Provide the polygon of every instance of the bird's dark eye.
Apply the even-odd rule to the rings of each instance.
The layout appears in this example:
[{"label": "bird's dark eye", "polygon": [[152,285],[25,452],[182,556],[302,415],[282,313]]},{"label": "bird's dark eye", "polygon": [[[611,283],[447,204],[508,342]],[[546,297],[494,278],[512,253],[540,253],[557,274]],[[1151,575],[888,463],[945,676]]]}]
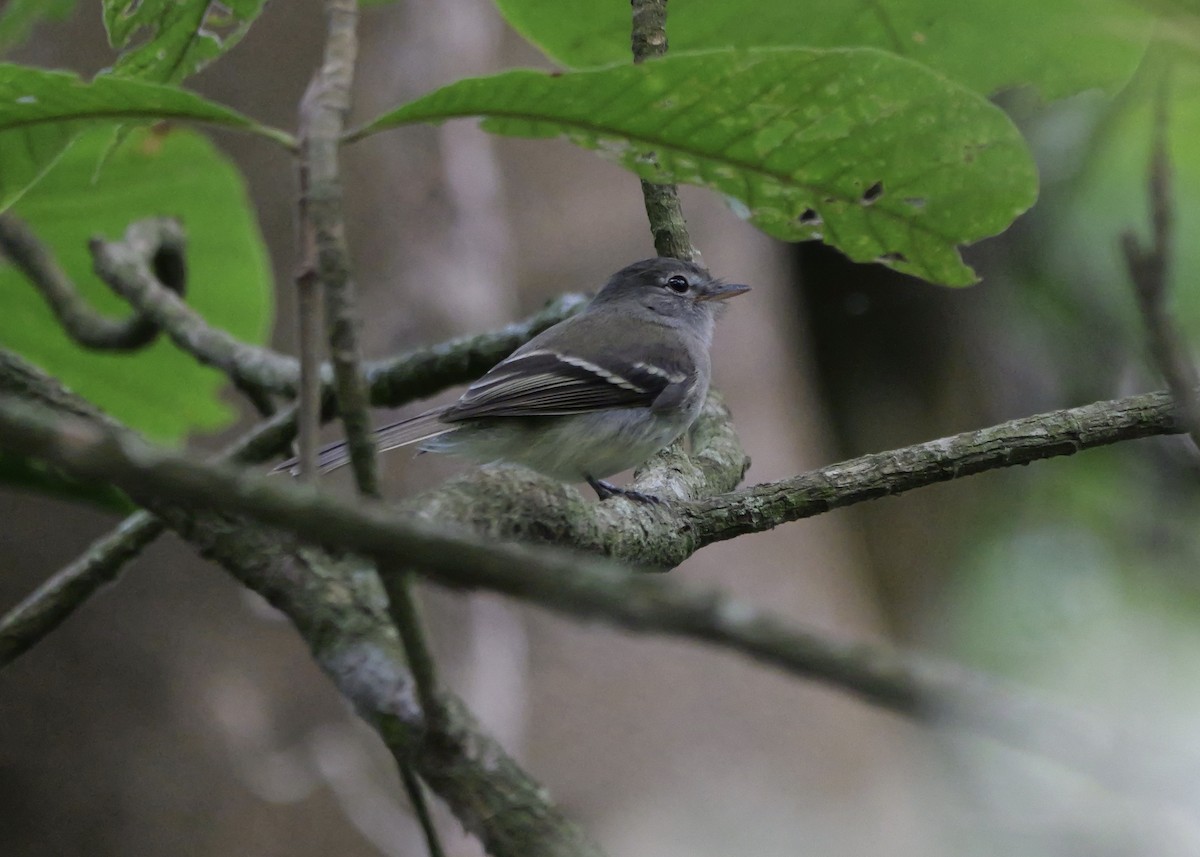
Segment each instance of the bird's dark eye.
[{"label": "bird's dark eye", "polygon": [[684,276],[676,275],[669,278],[666,282],[666,286],[674,292],[680,294],[686,293],[691,288],[688,281]]}]

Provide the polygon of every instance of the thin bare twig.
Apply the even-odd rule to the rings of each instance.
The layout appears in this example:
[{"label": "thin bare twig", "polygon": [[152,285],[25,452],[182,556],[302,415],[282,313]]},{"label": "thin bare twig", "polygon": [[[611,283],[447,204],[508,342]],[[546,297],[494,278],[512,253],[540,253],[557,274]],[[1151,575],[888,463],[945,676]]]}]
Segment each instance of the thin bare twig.
[{"label": "thin bare twig", "polygon": [[[324,297],[324,312],[338,406],[358,492],[367,499],[380,497],[377,458],[358,333],[360,323],[345,230],[339,158],[340,143],[349,110],[357,51],[356,31],[358,12],[356,0],[326,0],[327,34],[323,63],[313,78],[301,108],[301,228],[304,269],[314,271]],[[385,577],[390,612],[399,632],[427,722],[442,716],[435,662],[422,626],[411,572],[401,568],[379,570]],[[402,779],[424,833],[430,857],[438,857],[444,853],[418,781],[408,761],[400,760]],[[314,474],[315,455],[307,442],[302,451],[301,473]]]},{"label": "thin bare twig", "polygon": [[[654,184],[643,179],[641,184],[646,211],[650,223],[657,255],[695,261],[699,254],[690,241],[675,184]],[[664,56],[668,48],[666,29],[667,0],[632,0],[632,20],[631,45],[635,64],[640,64],[649,59]]]},{"label": "thin bare twig", "polygon": [[318,431],[321,424],[322,398],[323,385],[320,372],[323,343],[320,287],[314,269],[306,268],[297,278],[297,339],[299,351],[299,377],[297,395],[298,410],[297,414],[298,428],[297,454],[299,461],[299,475],[302,480],[311,481],[316,480],[318,472],[316,464],[319,445]]},{"label": "thin bare twig", "polygon": [[273,351],[244,343],[225,332],[211,327],[173,291],[163,288],[151,267],[157,248],[171,245],[182,246],[183,232],[179,222],[170,218],[154,218],[131,224],[121,240],[112,242],[94,237],[90,243],[96,272],[116,293],[163,330],[180,348],[196,357],[201,362],[219,369],[242,385],[282,394],[292,394],[297,372],[295,362]]},{"label": "thin bare twig", "polygon": [[1171,197],[1172,174],[1168,149],[1168,91],[1165,77],[1156,95],[1151,156],[1148,171],[1147,191],[1150,207],[1151,237],[1149,244],[1143,244],[1134,231],[1125,231],[1121,237],[1122,250],[1147,335],[1150,354],[1178,404],[1182,418],[1194,445],[1200,449],[1200,399],[1195,392],[1200,385],[1200,378],[1184,340],[1168,309],[1169,271],[1174,241],[1174,215]]},{"label": "thin bare twig", "polygon": [[10,214],[0,215],[0,250],[45,298],[66,332],[80,345],[99,350],[134,350],[150,345],[164,329],[173,341],[204,364],[223,370],[239,390],[245,394],[260,413],[267,415],[274,409],[269,393],[288,395],[294,390],[297,365],[285,356],[241,342],[212,327],[183,301],[186,284],[183,230],[176,220],[158,218],[131,225],[121,241],[92,240],[95,267],[100,278],[136,311],[130,319],[119,321],[102,316],[89,306],[46,247],[24,224]]},{"label": "thin bare twig", "polygon": [[126,563],[135,557],[165,530],[165,525],[154,515],[145,511],[138,511],[127,518],[114,530],[95,543],[78,559],[63,568],[0,618],[0,668],[6,666],[58,627],[105,584],[113,581]]},{"label": "thin bare twig", "polygon": [[[0,214],[0,252],[19,269],[44,298],[66,333],[79,344],[90,349],[128,351],[141,349],[153,343],[162,328],[141,312],[123,320],[112,319],[97,312],[83,297],[49,252],[23,222],[10,213]],[[186,282],[181,264],[164,266],[165,271],[178,272],[181,276],[164,278],[163,285],[180,295],[184,293]],[[161,248],[151,248],[150,266],[157,258],[178,254],[181,261],[181,248],[165,243]]]},{"label": "thin bare twig", "polygon": [[357,51],[357,3],[352,0],[327,0],[325,5],[327,24],[326,51],[301,104],[301,262],[304,272],[312,272],[321,290],[339,413],[350,449],[352,468],[361,493],[378,496],[378,480],[366,389],[360,369],[361,359],[354,287],[345,235],[339,158],[339,141],[350,106],[350,97]]}]

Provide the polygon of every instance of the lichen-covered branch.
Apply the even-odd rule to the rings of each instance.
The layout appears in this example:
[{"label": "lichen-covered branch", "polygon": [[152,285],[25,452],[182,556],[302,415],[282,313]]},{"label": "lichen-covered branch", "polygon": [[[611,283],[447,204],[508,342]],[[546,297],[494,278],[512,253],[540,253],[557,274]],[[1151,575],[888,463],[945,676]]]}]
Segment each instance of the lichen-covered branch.
[{"label": "lichen-covered branch", "polygon": [[[279,530],[263,528],[204,508],[185,509],[152,492],[142,498],[147,508],[196,547],[289,616],[314,653],[316,660],[364,718],[375,726],[393,754],[411,764],[445,801],[467,829],[478,835],[490,853],[504,857],[601,857],[598,848],[550,802],[543,787],[527,775],[492,738],[481,732],[466,708],[453,696],[442,694],[439,719],[427,724],[415,700],[396,632],[383,610],[387,600],[375,569],[359,559],[336,558],[316,548],[302,546]],[[20,409],[36,402],[58,414],[86,418],[88,426],[130,436],[120,426],[37,369],[0,348],[0,401]],[[278,449],[294,428],[294,410],[266,421],[223,453],[251,459]],[[0,437],[0,446],[17,449]]]},{"label": "lichen-covered branch", "polygon": [[468,831],[478,836],[489,853],[501,857],[602,857],[598,848],[551,803],[544,788],[518,766],[495,740],[482,731],[466,707],[452,696],[444,693],[436,723],[424,720],[396,631],[386,613],[387,599],[373,565],[355,557],[336,558],[323,551],[304,546],[274,530],[254,527],[244,520],[158,502],[153,507],[183,537],[290,618],[312,652],[316,662],[366,721],[376,729],[399,765],[411,765],[449,807]]},{"label": "lichen-covered branch", "polygon": [[729,410],[718,393],[711,392],[691,432],[691,454],[685,454],[680,443],[658,454],[637,472],[632,489],[673,500],[670,504],[652,505],[623,501],[591,503],[576,489],[519,467],[490,467],[477,469],[403,503],[401,508],[415,519],[433,524],[452,522],[492,540],[534,542],[566,546],[583,551],[619,558],[651,570],[665,570],[679,564],[701,546],[685,513],[689,501],[734,489],[750,464],[737,436]]},{"label": "lichen-covered branch", "polygon": [[863,456],[786,479],[695,501],[680,509],[679,527],[685,527],[699,546],[773,528],[781,524],[880,497],[891,496],[928,485],[1134,439],[1183,432],[1171,395],[1159,392],[1040,414],[892,451]]},{"label": "lichen-covered branch", "polygon": [[653,459],[635,485],[636,489],[681,499],[658,507],[616,501],[592,506],[575,490],[522,470],[481,469],[454,480],[404,504],[412,514],[428,521],[455,521],[491,538],[563,544],[661,569],[673,568],[704,546],[858,503],[958,478],[1125,441],[1183,431],[1168,393],[1154,393],[1037,415],[901,449],[858,457],[782,480],[734,490],[747,463],[720,398],[711,398],[693,431],[691,456],[673,448]]}]

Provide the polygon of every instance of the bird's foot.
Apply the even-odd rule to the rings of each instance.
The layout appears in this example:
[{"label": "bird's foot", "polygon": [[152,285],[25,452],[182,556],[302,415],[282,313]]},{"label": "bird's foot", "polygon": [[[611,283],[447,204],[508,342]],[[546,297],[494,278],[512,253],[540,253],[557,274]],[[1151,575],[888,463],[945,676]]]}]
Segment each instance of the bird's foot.
[{"label": "bird's foot", "polygon": [[613,497],[623,497],[633,501],[653,505],[665,505],[665,501],[655,496],[617,486],[606,481],[587,476],[586,480],[596,493],[601,501],[607,500]]}]

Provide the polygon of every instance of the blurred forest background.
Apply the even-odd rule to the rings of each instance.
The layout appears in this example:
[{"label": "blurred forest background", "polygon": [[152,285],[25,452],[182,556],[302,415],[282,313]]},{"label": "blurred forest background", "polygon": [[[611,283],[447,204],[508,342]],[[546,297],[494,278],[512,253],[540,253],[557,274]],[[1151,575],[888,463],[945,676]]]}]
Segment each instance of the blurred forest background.
[{"label": "blurred forest background", "polygon": [[[1200,853],[1197,794],[1158,804],[1110,791],[1047,762],[974,738],[935,733],[847,697],[699,647],[573,624],[492,596],[423,590],[447,678],[488,727],[613,855],[1120,855]],[[762,236],[707,191],[682,189],[693,240],[715,274],[755,286],[723,319],[714,351],[715,384],[728,398],[758,483],[848,457],[1162,386],[1144,362],[1144,339],[1117,249],[1121,229],[1144,226],[1148,93],[1137,77],[1116,97],[1093,91],[1046,104],[1025,90],[1000,96],[1033,144],[1043,184],[1039,204],[1006,233],[967,252],[983,281],[969,289],[938,288],[878,267],[854,265],[820,244],[787,245]],[[7,855],[404,855],[423,849],[388,755],[319,672],[293,629],[261,601],[172,538],[163,538],[68,624],[0,674],[0,850]],[[705,549],[672,574],[718,584],[840,640],[885,640],[946,655],[1094,708],[1168,746],[1198,743],[1197,459],[1182,438],[1147,440],[928,488]],[[636,177],[562,141],[493,138],[468,121],[382,133],[345,150],[346,204],[369,357],[520,319],[559,292],[594,289],[616,268],[653,253]],[[519,66],[550,67],[484,0],[390,3],[364,10],[354,114],[360,121],[454,79]],[[324,37],[320,2],[273,2],[239,46],[188,86],[266,122],[290,129]],[[115,523],[110,514],[6,489],[0,495],[0,609],[9,607]],[[256,138],[214,133],[244,175],[268,245],[277,285],[273,345],[294,353],[295,178],[289,158]],[[91,74],[112,62],[96,8],[85,2],[68,21],[44,24],[14,60]],[[1179,224],[1176,318],[1200,333],[1200,290],[1196,290],[1196,133],[1173,127]],[[386,457],[387,493],[404,497],[466,466],[434,458]],[[453,855],[478,853],[447,813],[440,815]]]}]

